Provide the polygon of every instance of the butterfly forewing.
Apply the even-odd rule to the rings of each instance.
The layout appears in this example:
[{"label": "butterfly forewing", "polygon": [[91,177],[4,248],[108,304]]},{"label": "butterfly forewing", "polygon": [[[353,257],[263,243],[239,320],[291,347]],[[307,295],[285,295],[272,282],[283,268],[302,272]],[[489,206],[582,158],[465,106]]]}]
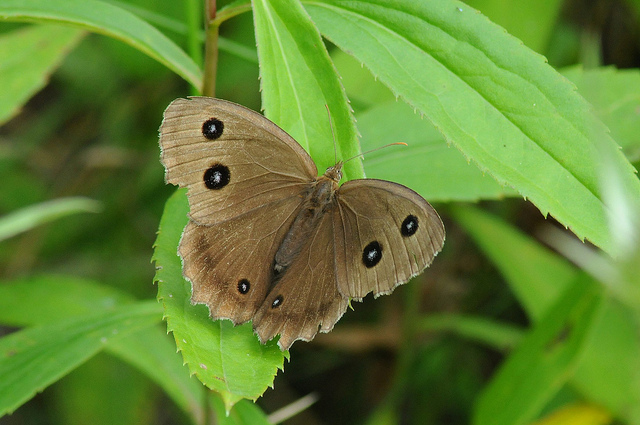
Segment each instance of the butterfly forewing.
[{"label": "butterfly forewing", "polygon": [[428,202],[411,190],[401,185],[386,181],[370,179],[348,181],[336,192],[337,208],[332,209],[336,246],[336,262],[337,284],[340,291],[344,296],[360,299],[372,291],[375,296],[389,293],[398,285],[404,283],[430,265],[433,259],[442,248],[444,241],[444,227],[438,215]]},{"label": "butterfly forewing", "polygon": [[189,188],[190,218],[200,224],[208,225],[224,221],[285,198],[301,195],[309,183],[317,177],[317,168],[305,150],[281,129],[258,113],[232,103],[202,96],[187,99],[175,99],[166,110],[160,131],[161,159],[167,171],[166,178],[168,182]]}]

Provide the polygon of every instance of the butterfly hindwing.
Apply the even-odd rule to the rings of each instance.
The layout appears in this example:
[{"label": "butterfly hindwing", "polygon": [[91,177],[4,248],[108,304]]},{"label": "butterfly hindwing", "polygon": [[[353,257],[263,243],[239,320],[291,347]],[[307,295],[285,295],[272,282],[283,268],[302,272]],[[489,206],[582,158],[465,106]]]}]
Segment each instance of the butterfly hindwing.
[{"label": "butterfly hindwing", "polygon": [[348,305],[348,299],[340,294],[336,285],[333,225],[330,215],[325,215],[299,254],[275,284],[254,317],[253,326],[263,343],[280,333],[279,346],[284,350],[288,349],[294,341],[300,339],[308,341],[314,338],[318,331],[329,332],[344,313]]},{"label": "butterfly hindwing", "polygon": [[432,206],[419,195],[407,187],[387,181],[372,179],[362,179],[345,182],[336,193],[337,206],[332,212],[335,232],[337,284],[340,292],[345,296],[360,300],[372,291],[375,296],[389,293],[397,286],[407,281],[430,265],[433,259],[442,248],[444,241],[444,227],[440,218]]},{"label": "butterfly hindwing", "polygon": [[183,261],[183,273],[192,284],[192,303],[206,303],[213,319],[226,318],[237,324],[249,321],[264,301],[270,284],[272,260],[281,241],[296,215],[299,201],[294,197],[279,201],[273,206],[259,208],[239,217],[211,226],[199,225],[192,221],[185,228],[179,248],[179,252]]}]

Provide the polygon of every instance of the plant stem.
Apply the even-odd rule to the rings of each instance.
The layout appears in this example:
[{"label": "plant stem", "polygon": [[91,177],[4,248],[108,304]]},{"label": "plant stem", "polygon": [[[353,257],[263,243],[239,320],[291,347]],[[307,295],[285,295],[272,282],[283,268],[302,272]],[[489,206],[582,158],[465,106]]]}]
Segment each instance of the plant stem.
[{"label": "plant stem", "polygon": [[206,32],[205,51],[204,76],[202,94],[205,96],[215,97],[215,87],[217,71],[218,51],[218,26],[209,25]]},{"label": "plant stem", "polygon": [[205,44],[204,78],[202,90],[202,94],[206,96],[215,97],[215,88],[217,72],[218,50],[218,43],[219,23],[216,22],[216,0],[205,0],[205,14],[207,21]]},{"label": "plant stem", "polygon": [[217,13],[215,0],[206,0],[206,7],[205,14],[208,23],[206,31],[205,46],[204,78],[202,91],[202,95],[214,97],[216,81],[218,56],[218,44],[219,28],[222,22],[240,14],[251,10],[251,6],[250,2],[243,1],[235,2],[222,9]]}]

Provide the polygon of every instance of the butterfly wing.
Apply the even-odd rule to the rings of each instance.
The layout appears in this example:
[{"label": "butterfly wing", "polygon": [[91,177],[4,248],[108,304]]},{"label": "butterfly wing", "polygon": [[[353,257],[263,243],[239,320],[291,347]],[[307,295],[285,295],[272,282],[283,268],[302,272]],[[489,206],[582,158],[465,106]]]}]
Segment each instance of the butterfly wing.
[{"label": "butterfly wing", "polygon": [[189,188],[190,218],[198,224],[207,225],[225,221],[260,207],[281,201],[292,196],[299,196],[317,176],[316,166],[301,146],[285,132],[263,116],[242,106],[218,99],[203,97],[192,97],[188,99],[176,99],[166,109],[160,132],[161,160],[166,169],[166,182]]},{"label": "butterfly wing", "polygon": [[248,321],[263,301],[269,288],[273,258],[278,247],[302,203],[305,193],[317,176],[315,164],[301,146],[285,132],[261,115],[234,103],[206,97],[195,97],[187,99],[175,99],[166,110],[160,132],[161,159],[166,169],[166,181],[189,189],[190,219],[180,242],[179,252],[183,261],[183,273],[192,284],[192,303],[207,303],[212,318],[229,318],[236,324]]},{"label": "butterfly wing", "polygon": [[336,272],[339,291],[345,296],[360,300],[370,292],[377,296],[390,293],[397,286],[406,282],[430,265],[433,259],[442,248],[445,235],[444,226],[439,216],[430,204],[419,195],[407,187],[391,182],[373,179],[351,180],[342,185],[336,193],[337,206],[332,213],[335,232],[336,248]]},{"label": "butterfly wing", "polygon": [[292,343],[299,339],[308,341],[314,338],[318,331],[329,332],[347,309],[348,299],[340,294],[336,285],[335,262],[335,240],[333,236],[333,225],[331,215],[325,214],[306,244],[269,293],[253,319],[254,329],[263,343],[280,333],[279,345],[281,349],[288,350]]},{"label": "butterfly wing", "polygon": [[179,252],[183,261],[183,272],[192,284],[192,303],[206,303],[213,319],[227,318],[238,324],[250,320],[263,302],[269,289],[274,256],[282,239],[289,228],[298,211],[299,201],[293,197],[272,206],[259,208],[241,216],[212,226],[202,226],[190,221],[184,231],[179,248]]}]

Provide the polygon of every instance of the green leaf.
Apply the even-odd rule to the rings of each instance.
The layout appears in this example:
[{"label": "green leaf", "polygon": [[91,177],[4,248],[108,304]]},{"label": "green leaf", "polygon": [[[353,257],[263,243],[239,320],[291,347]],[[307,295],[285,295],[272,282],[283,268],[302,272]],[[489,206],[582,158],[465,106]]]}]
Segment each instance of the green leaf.
[{"label": "green leaf", "polygon": [[[462,225],[485,253],[501,271],[516,296],[534,322],[538,322],[578,276],[580,272],[568,262],[497,218],[472,207],[449,209],[456,221]],[[640,341],[637,327],[632,313],[613,298],[606,298],[601,317],[594,325],[593,337],[584,348],[584,353],[571,381],[572,385],[588,398],[600,405],[605,406],[620,417],[626,417],[632,423],[640,417],[640,376],[637,372],[640,367]],[[615,358],[615,368],[610,362]]]},{"label": "green leaf", "polygon": [[[47,389],[44,396],[30,402],[20,408],[14,415],[20,417],[34,408],[44,412],[41,417],[46,417],[60,424],[71,425],[129,425],[133,424],[150,425],[158,409],[151,408],[151,401],[167,402],[158,396],[157,388],[138,373],[129,368],[116,358],[98,354]],[[37,400],[47,400],[45,406],[55,406],[55,411],[50,411]],[[7,416],[7,420],[14,419]]]},{"label": "green leaf", "polygon": [[2,61],[0,68],[0,79],[3,83],[3,88],[0,94],[0,125],[12,118],[31,97],[46,85],[50,76],[60,63],[82,38],[83,32],[79,30],[57,26],[42,25],[23,28],[0,35],[0,57]]},{"label": "green leaf", "polygon": [[211,393],[210,398],[212,406],[216,416],[216,424],[223,425],[269,425],[270,423],[264,413],[257,405],[250,401],[246,400],[241,400],[233,406],[229,413],[223,399],[215,393]]},{"label": "green leaf", "polygon": [[527,335],[494,376],[477,401],[472,424],[517,425],[530,423],[539,414],[544,406],[572,375],[588,342],[601,311],[603,298],[601,288],[585,275],[581,275],[558,299]]},{"label": "green leaf", "polygon": [[576,66],[561,70],[562,74],[576,85],[579,93],[593,105],[596,115],[608,126],[614,139],[623,149],[628,159],[635,162],[640,159],[640,121],[639,117],[640,93],[640,71],[637,69],[619,70],[613,67],[605,67],[586,70],[580,66]]},{"label": "green leaf", "polygon": [[496,217],[470,206],[460,207],[455,206],[449,210],[457,222],[462,225],[486,255],[499,269],[509,284],[511,289],[533,321],[539,320],[558,297],[578,275],[578,270],[561,257],[543,248],[530,238],[514,229]]},{"label": "green leaf", "polygon": [[[139,7],[131,3],[127,3],[115,0],[108,0],[108,2],[131,12],[153,25],[157,28],[185,36],[193,29],[183,21],[166,15],[166,10],[162,10],[163,13],[158,13],[143,7]],[[255,46],[248,47],[232,39],[223,37],[218,37],[218,47],[220,51],[224,51],[250,62],[258,64],[258,60]],[[200,29],[195,36],[199,42],[204,42],[205,38],[205,33],[204,29]],[[218,10],[217,17],[219,18],[223,10],[234,6],[227,4]],[[237,3],[250,3],[248,0]],[[199,28],[199,22],[195,26]]]},{"label": "green leaf", "polygon": [[172,41],[154,27],[130,12],[105,2],[94,0],[51,0],[47,1],[35,0],[4,0],[0,5],[0,18],[10,21],[44,22],[66,24],[85,29],[121,40],[158,61],[179,75],[199,90],[202,80],[202,73],[192,59]]},{"label": "green leaf", "polygon": [[196,375],[201,382],[211,389],[220,393],[228,410],[241,398],[256,399],[271,385],[277,370],[283,368],[284,355],[277,346],[275,339],[262,346],[254,334],[250,323],[235,327],[230,320],[211,321],[206,305],[195,305],[190,304],[191,284],[183,278],[181,260],[177,253],[177,247],[184,227],[187,223],[188,204],[185,190],[179,190],[167,201],[160,225],[153,258],[157,266],[156,280],[158,284],[158,299],[163,302],[169,332],[173,332],[177,345],[191,373]]},{"label": "green leaf", "polygon": [[0,241],[7,239],[18,234],[29,230],[35,227],[62,217],[83,212],[99,212],[101,208],[99,202],[90,199],[79,197],[69,197],[44,202],[24,208],[6,215],[0,218]]},{"label": "green leaf", "polygon": [[66,374],[101,350],[110,340],[120,338],[137,330],[150,327],[159,320],[159,307],[155,301],[146,301],[119,307],[110,311],[68,319],[15,332],[0,339],[0,416],[13,411],[40,391]]},{"label": "green leaf", "polygon": [[[368,69],[364,68],[361,63],[347,53],[334,48],[331,52],[331,58],[340,76],[341,81],[345,88],[346,93],[357,114],[362,111],[381,103],[385,103],[397,99],[387,87],[377,81]],[[358,130],[360,130],[361,123],[356,119]]]},{"label": "green leaf", "polygon": [[481,199],[493,199],[516,194],[513,190],[503,187],[490,177],[485,175],[473,164],[469,164],[457,150],[448,146],[441,134],[426,120],[417,115],[408,105],[402,102],[385,102],[357,115],[358,127],[362,135],[362,149],[367,151],[391,142],[406,142],[408,146],[394,146],[368,153],[363,160],[368,177],[393,181],[410,187],[430,201],[475,201]]},{"label": "green leaf", "polygon": [[[0,284],[0,323],[11,326],[27,326],[42,325],[74,317],[79,318],[96,312],[110,312],[125,305],[130,305],[135,301],[133,297],[110,286],[98,284],[89,280],[68,276],[45,275],[32,277]],[[188,371],[183,365],[180,357],[175,351],[175,346],[163,330],[157,327],[148,327],[124,337],[107,341],[104,349],[142,371],[164,389],[167,393],[197,424],[203,416],[202,402],[203,394],[201,385],[194,379],[189,377]]]},{"label": "green leaf", "polygon": [[203,407],[204,392],[201,383],[189,374],[188,370],[184,365],[181,357],[176,351],[175,345],[164,329],[153,327],[110,342],[107,347],[107,351],[141,371],[160,386],[194,423],[203,423],[204,414]]},{"label": "green leaf", "polygon": [[81,316],[100,311],[110,311],[123,305],[132,303],[136,300],[130,295],[110,286],[98,284],[90,280],[64,275],[38,275],[16,280],[0,282],[0,323],[11,326],[23,327],[48,324],[55,321]]},{"label": "green leaf", "polygon": [[571,382],[572,386],[597,404],[606,407],[618,417],[624,419],[629,423],[639,423],[640,417],[640,352],[640,340],[638,331],[637,318],[632,315],[630,311],[612,299],[607,299],[600,319],[595,325],[593,332],[593,337],[585,348],[583,357],[580,361]]},{"label": "green leaf", "polygon": [[510,185],[531,201],[545,214],[550,213],[580,237],[588,239],[609,253],[617,254],[607,226],[607,212],[600,189],[601,158],[606,155],[623,174],[622,188],[631,198],[640,199],[640,184],[631,166],[607,134],[603,125],[591,114],[588,103],[575,92],[575,88],[535,53],[470,7],[452,0],[437,0],[426,2],[408,2],[400,0],[372,0],[368,2],[344,2],[337,0],[318,0],[304,4],[315,23],[329,40],[358,59],[395,93],[428,117],[444,136],[499,182]]},{"label": "green leaf", "polygon": [[417,325],[418,329],[425,331],[436,332],[449,331],[461,337],[477,341],[485,344],[497,350],[504,351],[508,351],[516,347],[520,342],[523,335],[523,331],[514,326],[481,317],[473,317],[454,314],[432,314],[420,319]]},{"label": "green leaf", "polygon": [[470,0],[466,2],[472,7],[479,10],[494,22],[503,27],[511,34],[523,41],[525,45],[539,53],[544,53],[548,46],[555,28],[557,19],[561,12],[564,4],[563,0],[547,0],[542,2],[537,0],[521,0],[517,2],[506,2],[502,0]]},{"label": "green leaf", "polygon": [[[253,0],[253,10],[260,68],[263,107],[267,117],[291,134],[314,158],[320,172],[335,164],[332,130],[326,107],[330,111],[336,142],[337,160],[345,160],[359,153],[355,127],[346,96],[317,29],[297,0]],[[344,173],[346,179],[360,178],[364,176],[361,161],[357,159],[345,164]]]}]

